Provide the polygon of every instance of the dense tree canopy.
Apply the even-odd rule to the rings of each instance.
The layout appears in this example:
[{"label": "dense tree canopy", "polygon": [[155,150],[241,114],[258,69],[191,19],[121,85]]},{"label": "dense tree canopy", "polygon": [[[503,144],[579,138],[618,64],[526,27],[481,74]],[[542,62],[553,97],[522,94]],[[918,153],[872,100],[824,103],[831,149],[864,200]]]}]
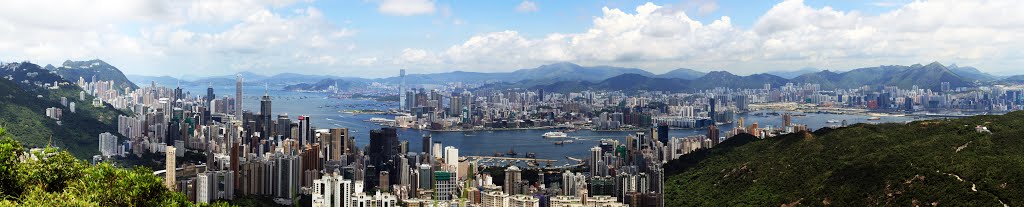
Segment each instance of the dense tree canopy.
[{"label": "dense tree canopy", "polygon": [[[107,163],[91,166],[85,162],[77,159],[68,152],[50,148],[39,150],[26,150],[20,143],[9,137],[4,129],[0,127],[0,206],[193,206],[183,194],[169,190],[164,186],[161,178],[153,175],[152,171],[144,168],[121,169]],[[225,205],[223,202],[215,205]]]},{"label": "dense tree canopy", "polygon": [[[814,133],[804,132],[768,138],[734,146],[686,155],[666,165],[668,173],[665,190],[666,206],[777,206],[782,205],[895,206],[929,206],[934,205],[957,206],[1024,206],[1024,137],[1024,112],[1013,112],[1006,115],[994,116],[978,116],[960,119],[919,121],[903,124],[860,124],[834,130],[821,130]],[[986,127],[991,132],[975,129],[979,126]]]}]

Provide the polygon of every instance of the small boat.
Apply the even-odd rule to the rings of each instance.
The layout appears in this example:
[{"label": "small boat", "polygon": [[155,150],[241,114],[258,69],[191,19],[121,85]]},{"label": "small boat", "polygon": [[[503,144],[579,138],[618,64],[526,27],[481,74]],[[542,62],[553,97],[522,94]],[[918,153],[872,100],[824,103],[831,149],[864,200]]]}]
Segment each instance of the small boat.
[{"label": "small boat", "polygon": [[509,149],[511,150],[507,152],[506,155],[510,157],[515,157],[519,154],[516,152],[515,153],[514,147],[513,145],[513,148]]},{"label": "small boat", "polygon": [[562,145],[565,143],[562,141],[558,141],[553,143],[556,145]]},{"label": "small boat", "polygon": [[554,131],[556,132],[548,132],[543,134],[542,136],[545,138],[567,138],[568,136],[566,133],[562,132]]},{"label": "small boat", "polygon": [[869,117],[871,118],[867,118],[867,120],[880,120],[880,118],[878,117]]},{"label": "small boat", "polygon": [[831,119],[826,121],[828,122],[826,123],[839,123],[839,120]]}]

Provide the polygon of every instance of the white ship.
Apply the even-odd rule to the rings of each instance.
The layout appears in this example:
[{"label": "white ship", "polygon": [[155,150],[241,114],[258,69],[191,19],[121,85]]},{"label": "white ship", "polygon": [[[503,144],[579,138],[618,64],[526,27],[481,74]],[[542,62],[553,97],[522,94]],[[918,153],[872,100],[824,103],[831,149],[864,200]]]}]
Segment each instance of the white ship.
[{"label": "white ship", "polygon": [[545,138],[567,138],[568,136],[566,133],[562,132],[548,132],[541,135]]}]

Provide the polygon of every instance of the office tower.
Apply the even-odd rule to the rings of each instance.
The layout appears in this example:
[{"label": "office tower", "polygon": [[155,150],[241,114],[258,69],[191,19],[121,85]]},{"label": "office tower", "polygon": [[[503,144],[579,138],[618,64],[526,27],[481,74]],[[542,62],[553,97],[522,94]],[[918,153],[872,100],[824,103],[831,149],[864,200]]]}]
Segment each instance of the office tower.
[{"label": "office tower", "polygon": [[669,127],[668,125],[663,123],[664,124],[659,124],[656,129],[656,134],[655,138],[661,142],[664,143],[668,143],[669,139]]},{"label": "office tower", "polygon": [[[203,102],[208,104],[208,103],[213,100],[217,98],[216,97],[214,93],[214,88],[213,90],[212,85],[209,85],[207,89],[207,93],[205,98],[205,102]],[[206,105],[210,108],[212,108],[212,106],[210,105]]]},{"label": "office tower", "polygon": [[538,89],[538,101],[545,101],[545,94],[543,89]]},{"label": "office tower", "polygon": [[406,103],[407,96],[404,90],[406,90],[405,85],[405,76],[406,72],[405,69],[400,69],[400,83],[398,89],[399,96],[400,100],[399,99],[400,105],[400,109],[405,110],[407,110],[408,105]]},{"label": "office tower", "polygon": [[165,157],[165,186],[169,189],[173,191],[175,190],[176,180],[176,156],[175,147],[171,146],[166,146]]},{"label": "office tower", "polygon": [[513,165],[507,168],[505,172],[505,182],[503,188],[504,188],[504,192],[510,195],[520,194],[521,174],[522,171],[516,166]]},{"label": "office tower", "polygon": [[453,173],[442,171],[436,171],[433,173],[434,179],[434,194],[433,199],[436,200],[447,201],[453,199],[456,192],[456,182],[455,177]]},{"label": "office tower", "polygon": [[298,122],[297,137],[294,139],[298,140],[300,146],[309,143],[309,140],[311,136],[311,132],[310,119],[312,119],[308,116],[299,116],[298,119],[299,124]]},{"label": "office tower", "polygon": [[431,169],[431,166],[427,164],[421,164],[418,169],[419,171],[419,189],[433,189],[433,183],[434,185],[433,177],[434,179],[433,172]]},{"label": "office tower", "polygon": [[720,141],[719,134],[720,136],[720,131],[718,130],[716,125],[712,125],[708,127],[707,137],[710,139],[711,139],[712,143],[711,142],[712,147],[718,145]]},{"label": "office tower", "polygon": [[330,160],[340,160],[342,155],[349,154],[349,148],[347,140],[348,138],[348,128],[331,128],[330,131],[329,148],[328,152]]},{"label": "office tower", "polygon": [[260,111],[261,109],[260,120],[262,121],[261,126],[261,136],[262,140],[267,140],[272,135],[273,127],[272,118],[271,103],[271,99],[269,95],[269,88],[261,98]]},{"label": "office tower", "polygon": [[429,155],[431,154],[431,150],[432,138],[430,134],[424,134],[422,138],[422,151],[425,155]]},{"label": "office tower", "polygon": [[708,114],[713,124],[717,122],[716,119],[716,114],[717,116],[716,109],[716,99],[714,98],[710,98],[709,101],[709,114]]},{"label": "office tower", "polygon": [[590,149],[591,157],[589,165],[590,163],[590,175],[593,177],[603,176],[604,173],[599,170],[602,169],[598,166],[603,164],[602,160],[602,150],[600,147],[596,146]]},{"label": "office tower", "polygon": [[242,75],[240,73],[236,75],[236,83],[235,110],[234,114],[236,118],[242,116],[243,106],[242,107],[242,102],[244,101],[242,89],[243,79]]},{"label": "office tower", "polygon": [[451,172],[457,176],[458,176],[458,159],[459,149],[458,149],[453,146],[448,146],[444,148],[444,158],[446,166],[446,171]]},{"label": "office tower", "polygon": [[[394,155],[398,155],[399,145],[396,128],[385,127],[377,130],[370,130],[370,143],[368,147],[369,164],[375,166],[377,171],[367,171],[367,175],[378,175],[379,171],[385,171],[394,172],[397,167],[395,163]],[[373,189],[373,187],[377,187],[379,180],[368,180],[366,183],[368,189]],[[393,178],[390,180],[398,180]]]},{"label": "office tower", "polygon": [[434,142],[432,146],[432,150],[431,154],[433,159],[442,159],[443,157],[443,151],[442,144],[439,142]]},{"label": "office tower", "polygon": [[282,115],[278,115],[276,126],[276,135],[277,135],[284,138],[293,138],[291,132],[291,126],[292,122],[288,116],[287,114],[280,114]]}]

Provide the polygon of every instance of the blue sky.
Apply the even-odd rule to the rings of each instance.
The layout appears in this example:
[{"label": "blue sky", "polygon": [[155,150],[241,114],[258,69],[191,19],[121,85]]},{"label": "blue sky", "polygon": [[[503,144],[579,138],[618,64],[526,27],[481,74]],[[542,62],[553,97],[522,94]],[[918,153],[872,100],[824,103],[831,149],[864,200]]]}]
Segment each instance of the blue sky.
[{"label": "blue sky", "polygon": [[146,0],[70,1],[43,0],[26,2],[0,2],[0,60],[57,64],[66,59],[104,59],[129,74],[184,76],[224,75],[245,71],[266,74],[289,72],[367,77],[389,77],[402,67],[413,73],[432,73],[459,70],[488,72],[513,70],[564,61],[587,65],[607,65],[642,68],[658,74],[676,68],[691,68],[704,71],[721,70],[744,74],[812,67],[839,70],[882,65],[939,62],[946,64],[970,65],[997,75],[1018,74],[1024,59],[1024,42],[1017,37],[1024,28],[1022,3],[1005,0],[983,1],[930,0],[926,1],[887,0],[871,1],[835,0],[740,1],[722,0],[629,1],[573,1],[523,0],[495,1],[403,0],[246,0],[230,1],[198,0],[168,1]]}]

